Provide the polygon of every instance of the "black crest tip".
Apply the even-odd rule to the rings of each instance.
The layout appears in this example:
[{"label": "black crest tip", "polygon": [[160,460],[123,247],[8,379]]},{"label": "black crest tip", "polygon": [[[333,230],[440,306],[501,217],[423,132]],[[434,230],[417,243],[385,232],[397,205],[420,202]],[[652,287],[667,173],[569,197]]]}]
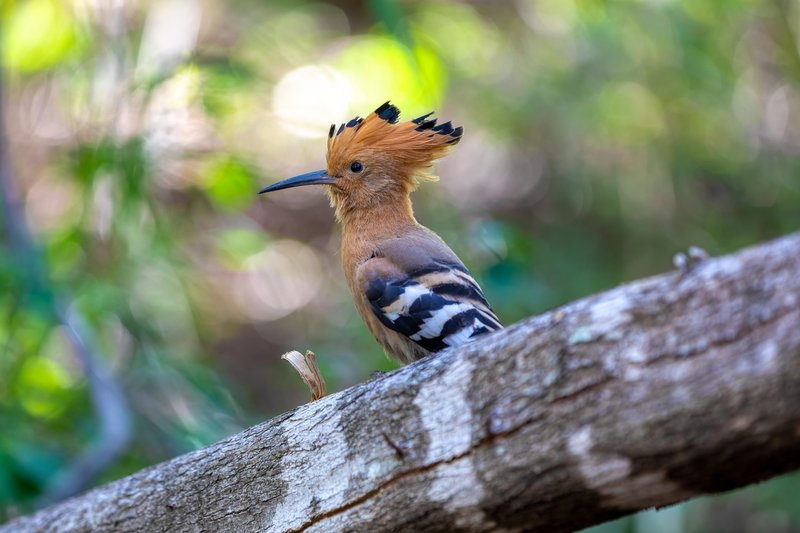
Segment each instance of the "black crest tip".
[{"label": "black crest tip", "polygon": [[400,114],[400,110],[395,106],[390,103],[390,101],[387,101],[375,110],[375,114],[380,118],[387,121],[391,124],[397,123]]},{"label": "black crest tip", "polygon": [[460,126],[453,129],[448,135],[453,138],[447,141],[446,140],[447,144],[453,145],[457,144],[461,139],[463,132],[463,127]]},{"label": "black crest tip", "polygon": [[437,122],[437,119],[430,119],[432,120],[421,121],[415,129],[417,131],[422,131],[430,129],[433,129]]},{"label": "black crest tip", "polygon": [[434,127],[433,130],[437,133],[445,135],[451,134],[454,130],[450,121],[446,122]]},{"label": "black crest tip", "polygon": [[430,112],[426,114],[411,120],[412,123],[420,125],[422,122],[434,113]]},{"label": "black crest tip", "polygon": [[331,124],[328,134],[328,137],[331,138],[334,136],[335,130],[335,124]]}]

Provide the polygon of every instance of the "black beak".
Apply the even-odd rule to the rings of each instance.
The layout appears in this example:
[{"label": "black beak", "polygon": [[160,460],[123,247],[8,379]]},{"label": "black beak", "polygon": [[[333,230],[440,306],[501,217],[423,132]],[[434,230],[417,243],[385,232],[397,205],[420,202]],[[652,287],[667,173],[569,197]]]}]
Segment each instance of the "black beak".
[{"label": "black beak", "polygon": [[322,184],[323,185],[329,185],[334,183],[334,179],[327,174],[325,170],[320,170],[296,176],[276,183],[259,190],[259,194],[271,192],[279,190],[308,185]]}]

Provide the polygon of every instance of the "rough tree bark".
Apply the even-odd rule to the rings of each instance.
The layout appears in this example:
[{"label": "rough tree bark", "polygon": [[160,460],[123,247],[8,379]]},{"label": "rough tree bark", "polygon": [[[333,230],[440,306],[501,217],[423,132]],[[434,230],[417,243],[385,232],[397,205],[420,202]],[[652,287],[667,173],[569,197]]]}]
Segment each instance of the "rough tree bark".
[{"label": "rough tree bark", "polygon": [[9,524],[3,530],[226,531],[480,531],[491,530],[564,531],[595,524],[633,511],[745,485],[800,467],[800,233],[728,256],[704,261],[688,272],[675,272],[628,284],[525,321],[483,339],[298,408],[209,447],[150,468]]}]

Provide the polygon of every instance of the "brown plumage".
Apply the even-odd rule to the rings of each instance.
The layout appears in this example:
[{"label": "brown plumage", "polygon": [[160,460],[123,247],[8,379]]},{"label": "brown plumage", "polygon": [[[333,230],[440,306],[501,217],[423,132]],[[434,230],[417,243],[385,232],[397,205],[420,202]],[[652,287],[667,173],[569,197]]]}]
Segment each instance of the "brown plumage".
[{"label": "brown plumage", "polygon": [[429,114],[407,122],[398,123],[399,110],[388,102],[363,119],[357,117],[338,128],[332,125],[329,133],[326,169],[282,181],[261,190],[268,192],[301,185],[326,184],[330,199],[343,230],[341,254],[345,275],[357,309],[370,331],[391,357],[407,363],[450,346],[460,345],[474,337],[502,327],[486,301],[481,290],[459,259],[435,233],[421,225],[414,218],[409,195],[421,181],[437,179],[429,173],[433,162],[443,156],[460,140],[463,130],[448,123],[437,125]]}]

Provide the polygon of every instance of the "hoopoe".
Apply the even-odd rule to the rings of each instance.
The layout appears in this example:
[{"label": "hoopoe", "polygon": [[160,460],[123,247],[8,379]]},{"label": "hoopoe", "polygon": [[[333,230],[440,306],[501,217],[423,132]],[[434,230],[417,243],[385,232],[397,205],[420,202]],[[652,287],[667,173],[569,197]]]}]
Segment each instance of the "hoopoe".
[{"label": "hoopoe", "polygon": [[284,180],[262,189],[259,193],[315,184],[326,185],[332,207],[343,229],[341,257],[345,275],[357,309],[370,331],[390,356],[405,364],[446,348],[461,345],[480,335],[503,328],[479,286],[456,255],[437,234],[416,222],[409,195],[420,182],[437,179],[430,172],[433,161],[442,157],[461,139],[463,127],[453,127],[449,121],[438,125],[431,112],[408,122],[398,123],[400,110],[387,101],[364,119],[357,117],[337,128],[331,124],[327,144],[327,168]]}]

